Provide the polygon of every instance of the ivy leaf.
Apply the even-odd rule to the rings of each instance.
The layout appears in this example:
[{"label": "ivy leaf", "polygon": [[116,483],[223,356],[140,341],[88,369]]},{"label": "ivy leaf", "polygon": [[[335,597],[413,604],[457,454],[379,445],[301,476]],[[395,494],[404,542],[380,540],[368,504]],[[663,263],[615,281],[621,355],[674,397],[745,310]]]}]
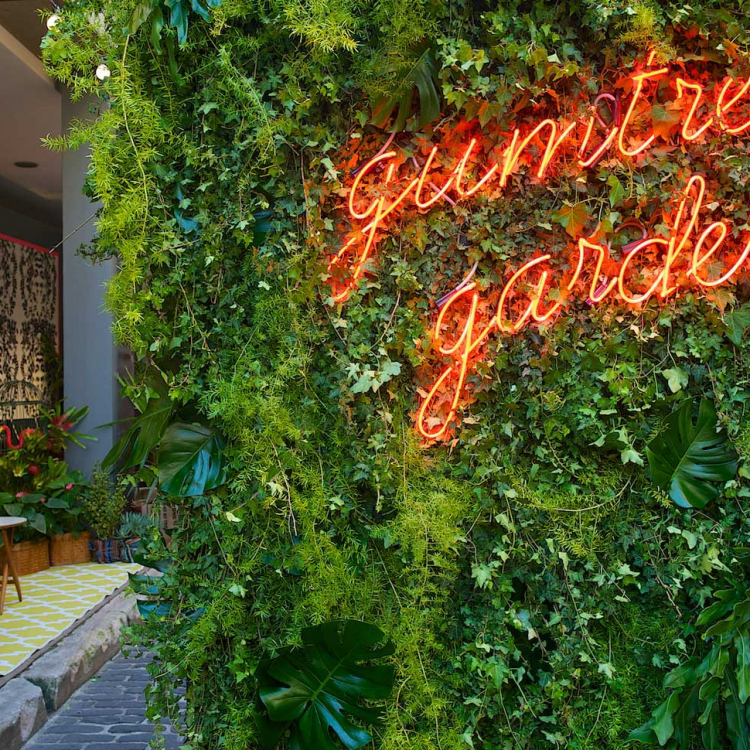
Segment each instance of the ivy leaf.
[{"label": "ivy leaf", "polygon": [[158,475],[161,489],[170,494],[183,497],[200,495],[223,484],[226,480],[226,469],[223,456],[223,442],[218,433],[209,428],[200,425],[179,423],[174,423],[165,430],[160,446],[158,458]]},{"label": "ivy leaf", "polygon": [[302,647],[284,649],[278,657],[260,662],[256,674],[260,686],[259,695],[268,717],[259,717],[264,743],[275,744],[287,728],[291,730],[290,749],[338,750],[333,734],[350,750],[356,750],[373,741],[371,734],[348,719],[347,714],[371,725],[379,723],[381,714],[379,710],[361,704],[362,699],[369,701],[387,698],[392,690],[395,669],[389,665],[362,665],[363,662],[389,656],[395,652],[390,641],[379,647],[386,637],[377,627],[363,622],[350,620],[329,622],[302,630]]},{"label": "ivy leaf", "polygon": [[610,187],[609,198],[610,205],[613,207],[620,203],[627,193],[624,187],[617,176],[612,173],[608,178],[606,184]]},{"label": "ivy leaf", "polygon": [[750,325],[750,310],[744,309],[736,309],[728,313],[725,318],[727,329],[726,335],[733,344],[740,346],[744,332]]},{"label": "ivy leaf", "polygon": [[688,384],[688,376],[685,371],[677,367],[662,371],[662,375],[667,379],[668,387],[672,393],[677,393]]},{"label": "ivy leaf", "polygon": [[579,237],[583,228],[589,220],[589,215],[585,204],[580,203],[573,205],[565,205],[553,214],[552,220],[560,224],[571,237],[575,238]]},{"label": "ivy leaf", "polygon": [[384,128],[396,109],[397,114],[391,129],[392,133],[405,130],[411,113],[415,87],[419,95],[419,116],[413,129],[419,130],[439,116],[441,107],[440,95],[438,88],[438,70],[429,47],[418,49],[416,59],[409,60],[406,64],[402,64],[396,74],[398,82],[395,95],[382,97],[376,101],[373,108],[372,123],[377,127]]},{"label": "ivy leaf", "polygon": [[652,107],[651,112],[651,117],[654,134],[665,138],[669,137],[670,133],[681,122],[682,111],[679,105],[669,104],[665,106],[656,102]]},{"label": "ivy leaf", "polygon": [[653,481],[662,489],[669,492],[671,499],[683,508],[702,508],[718,496],[719,490],[710,482],[724,482],[734,478],[738,466],[737,455],[723,431],[716,432],[717,417],[712,403],[705,399],[701,400],[697,423],[693,426],[692,417],[693,402],[689,398],[672,414],[666,419],[664,431],[651,441],[646,451]]}]

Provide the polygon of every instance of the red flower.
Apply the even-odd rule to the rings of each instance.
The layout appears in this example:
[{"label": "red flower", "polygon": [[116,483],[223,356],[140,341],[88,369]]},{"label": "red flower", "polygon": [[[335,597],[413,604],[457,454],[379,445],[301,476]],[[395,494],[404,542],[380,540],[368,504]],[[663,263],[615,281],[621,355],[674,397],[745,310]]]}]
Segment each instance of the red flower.
[{"label": "red flower", "polygon": [[67,411],[60,416],[52,418],[52,424],[56,426],[65,431],[69,430],[73,425],[68,419]]},{"label": "red flower", "polygon": [[15,497],[18,498],[20,498],[29,494],[31,494],[25,491],[21,491],[17,493]]},{"label": "red flower", "polygon": [[32,464],[28,466],[28,473],[33,476],[37,476],[38,475],[40,470],[38,466],[34,464]]},{"label": "red flower", "polygon": [[66,491],[67,490],[69,490],[73,488],[73,483],[70,483],[65,486]]},{"label": "red flower", "polygon": [[41,497],[40,502],[44,504],[45,502],[46,504],[47,500],[46,498],[42,498]]}]

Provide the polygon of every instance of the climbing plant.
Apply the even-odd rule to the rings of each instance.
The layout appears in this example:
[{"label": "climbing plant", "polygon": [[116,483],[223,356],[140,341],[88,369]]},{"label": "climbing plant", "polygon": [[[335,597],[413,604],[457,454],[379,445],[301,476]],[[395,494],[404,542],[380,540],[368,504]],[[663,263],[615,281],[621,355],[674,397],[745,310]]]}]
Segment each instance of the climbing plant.
[{"label": "climbing plant", "polygon": [[[203,3],[70,0],[42,43],[48,73],[89,102],[92,116],[47,145],[59,149],[92,146],[86,191],[100,202],[97,239],[83,251],[94,259],[118,257],[119,269],[106,290],[117,340],[135,350],[140,366],[126,389],[141,413],[107,459],[137,480],[152,483],[180,517],[167,551],[159,536],[143,541],[150,560],[169,560],[157,585],[138,579],[146,616],[133,635],[155,653],[151,712],[181,722],[190,748],[245,750],[272,739],[280,748],[317,748],[316,742],[388,750],[623,747],[628,741],[672,742],[701,733],[667,726],[684,705],[699,684],[717,686],[708,747],[719,749],[738,735],[726,720],[732,682],[745,666],[742,604],[731,637],[701,638],[715,596],[744,587],[737,549],[750,543],[746,506],[750,433],[744,418],[750,390],[750,278],[744,265],[722,286],[699,288],[682,268],[683,292],[632,304],[562,298],[558,317],[492,338],[474,358],[456,418],[442,440],[426,442],[415,429],[415,414],[445,362],[433,334],[440,300],[471,272],[481,298],[471,316],[487,322],[510,275],[542,249],[561,271],[577,238],[608,244],[608,258],[624,258],[640,231],[667,241],[690,175],[706,176],[705,212],[732,227],[735,258],[747,241],[748,139],[713,126],[687,143],[681,132],[690,99],[679,99],[676,75],[703,85],[710,110],[728,76],[740,90],[750,71],[750,3],[507,0],[228,0]],[[525,132],[545,118],[560,122],[589,117],[606,131],[626,112],[637,76],[650,62],[670,69],[634,113],[635,133],[654,132],[654,146],[632,157],[614,149],[583,170],[576,154],[559,157],[545,181],[536,176],[539,142],[498,182],[468,201],[455,194],[423,210],[405,200],[343,302],[341,270],[330,261],[358,228],[346,206],[355,179],[374,204],[400,181],[415,178],[436,145],[435,174],[446,179],[474,137],[483,153],[466,167],[474,180],[482,164],[498,164],[511,131]],[[373,664],[348,649],[345,621],[381,645]],[[357,691],[325,679],[327,671],[380,675]],[[369,160],[390,150],[393,170],[363,170]],[[710,662],[712,649],[730,654],[726,675]],[[704,444],[721,467],[705,466]],[[183,683],[188,707],[178,715]]]}]

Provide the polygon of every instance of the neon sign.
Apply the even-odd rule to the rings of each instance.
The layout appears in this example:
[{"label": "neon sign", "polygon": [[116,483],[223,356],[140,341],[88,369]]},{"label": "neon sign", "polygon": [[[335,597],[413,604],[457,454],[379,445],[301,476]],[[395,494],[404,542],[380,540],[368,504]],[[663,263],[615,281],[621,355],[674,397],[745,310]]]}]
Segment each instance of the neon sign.
[{"label": "neon sign", "polygon": [[[492,315],[479,313],[487,309],[489,300],[469,278],[438,302],[439,311],[431,332],[435,348],[448,362],[427,392],[416,413],[416,427],[426,440],[444,439],[466,397],[467,379],[481,347],[493,333],[510,336],[530,325],[548,323],[556,317],[567,299],[583,294],[589,305],[599,304],[611,298],[636,307],[655,297],[666,299],[688,285],[709,289],[729,282],[750,256],[750,237],[742,249],[730,248],[731,227],[724,221],[705,222],[706,179],[694,173],[683,188],[669,236],[644,237],[623,247],[618,259],[596,237],[580,238],[568,258],[556,259],[540,251],[513,273],[502,289]],[[359,226],[330,261],[332,299],[343,304],[360,282],[392,218],[408,205],[424,212],[438,203],[469,199],[484,189],[505,190],[512,175],[527,164],[539,181],[545,179],[562,154],[573,155],[579,170],[591,168],[610,152],[632,160],[647,153],[657,143],[657,132],[637,133],[634,124],[638,112],[670,73],[667,67],[653,69],[653,52],[642,71],[632,75],[632,94],[624,115],[620,117],[619,104],[611,94],[600,94],[584,119],[562,124],[546,118],[523,134],[518,127],[511,132],[504,150],[490,154],[472,185],[468,163],[478,161],[476,137],[471,139],[456,162],[438,170],[435,166],[441,147],[433,146],[425,161],[416,175],[399,176],[405,162],[395,150],[384,150],[365,163],[355,177],[348,196],[349,215]],[[741,83],[728,78],[718,87],[714,105],[709,104],[702,85],[677,76],[671,83],[682,106],[679,135],[685,143],[695,142],[712,129],[736,136],[750,130],[750,119],[740,111],[747,103],[750,79]],[[374,180],[377,196],[368,203],[361,193]],[[609,125],[601,117],[600,101],[607,102],[611,116]]]}]

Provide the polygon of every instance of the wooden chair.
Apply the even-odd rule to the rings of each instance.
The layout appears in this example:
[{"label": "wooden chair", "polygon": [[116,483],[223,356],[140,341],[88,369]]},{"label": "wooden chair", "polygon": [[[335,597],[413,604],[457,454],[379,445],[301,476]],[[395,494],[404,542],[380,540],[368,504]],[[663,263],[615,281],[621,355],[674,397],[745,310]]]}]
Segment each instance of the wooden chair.
[{"label": "wooden chair", "polygon": [[22,595],[19,577],[16,571],[12,553],[13,537],[15,528],[26,523],[27,519],[20,517],[0,517],[0,535],[1,533],[5,552],[5,561],[3,566],[2,585],[0,591],[0,616],[3,613],[8,582],[11,576],[16,589],[19,601],[22,601]]}]

